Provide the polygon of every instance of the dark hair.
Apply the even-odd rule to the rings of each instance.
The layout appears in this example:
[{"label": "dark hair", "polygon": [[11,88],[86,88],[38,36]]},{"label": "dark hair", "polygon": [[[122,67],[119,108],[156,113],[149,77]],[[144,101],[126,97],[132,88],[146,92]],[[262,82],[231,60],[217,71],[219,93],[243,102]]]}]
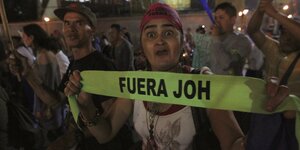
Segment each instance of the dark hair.
[{"label": "dark hair", "polygon": [[34,37],[33,42],[34,45],[38,47],[44,48],[49,50],[51,48],[48,43],[49,37],[46,31],[42,29],[39,25],[35,24],[31,24],[27,25],[23,27],[23,31],[26,35],[31,36],[33,36]]},{"label": "dark hair", "polygon": [[54,37],[49,37],[48,39],[48,43],[50,44],[48,44],[51,51],[56,54],[58,52],[60,52],[58,51],[62,49],[62,48],[61,44],[60,44],[58,39]]},{"label": "dark hair", "polygon": [[109,27],[114,28],[119,32],[121,31],[121,26],[118,24],[111,24],[111,26]]},{"label": "dark hair", "polygon": [[235,7],[230,3],[229,2],[225,2],[223,3],[219,3],[221,4],[217,5],[214,11],[215,12],[220,9],[223,10],[231,17],[237,16],[237,11]]}]

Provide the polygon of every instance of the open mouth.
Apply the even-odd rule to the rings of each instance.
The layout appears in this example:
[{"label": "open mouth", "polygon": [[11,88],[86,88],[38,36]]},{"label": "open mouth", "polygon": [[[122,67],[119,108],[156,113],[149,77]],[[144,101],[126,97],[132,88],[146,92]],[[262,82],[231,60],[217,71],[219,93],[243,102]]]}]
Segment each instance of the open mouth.
[{"label": "open mouth", "polygon": [[160,56],[168,55],[168,50],[164,49],[160,50],[157,50],[155,53],[155,55]]},{"label": "open mouth", "polygon": [[71,34],[67,36],[69,40],[75,40],[79,38],[79,36],[74,34]]}]

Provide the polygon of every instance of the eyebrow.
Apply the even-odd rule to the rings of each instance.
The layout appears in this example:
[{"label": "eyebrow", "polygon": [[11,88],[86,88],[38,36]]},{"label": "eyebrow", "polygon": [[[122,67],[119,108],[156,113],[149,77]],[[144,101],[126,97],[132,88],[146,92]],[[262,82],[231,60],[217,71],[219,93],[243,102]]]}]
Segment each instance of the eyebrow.
[{"label": "eyebrow", "polygon": [[[143,29],[145,30],[150,28],[154,28],[158,26],[156,25],[148,25]],[[176,27],[172,24],[164,24],[161,26],[166,27]]]},{"label": "eyebrow", "polygon": [[82,19],[78,18],[80,19],[65,19],[62,21],[67,22],[85,22],[87,20]]}]

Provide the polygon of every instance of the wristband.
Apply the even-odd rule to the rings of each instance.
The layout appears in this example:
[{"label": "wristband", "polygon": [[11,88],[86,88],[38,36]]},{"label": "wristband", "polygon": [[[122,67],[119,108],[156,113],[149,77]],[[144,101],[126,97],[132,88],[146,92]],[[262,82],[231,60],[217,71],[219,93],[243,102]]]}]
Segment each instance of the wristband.
[{"label": "wristband", "polygon": [[94,118],[90,120],[86,119],[86,117],[81,113],[80,112],[80,117],[83,122],[84,126],[89,127],[91,127],[96,126],[99,121],[102,117],[101,118],[101,114],[98,108],[96,109],[96,113],[94,117],[92,117]]}]

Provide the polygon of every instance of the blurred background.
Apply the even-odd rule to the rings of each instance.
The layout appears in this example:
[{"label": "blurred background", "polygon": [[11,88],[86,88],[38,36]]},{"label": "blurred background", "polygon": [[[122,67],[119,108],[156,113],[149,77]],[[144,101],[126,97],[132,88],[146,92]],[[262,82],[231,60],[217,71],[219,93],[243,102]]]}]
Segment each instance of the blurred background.
[{"label": "blurred background", "polygon": [[[105,33],[107,28],[113,23],[118,23],[127,28],[128,31],[132,33],[132,40],[134,44],[138,44],[139,40],[139,35],[137,31],[141,16],[147,7],[154,2],[163,2],[168,4],[177,9],[183,21],[184,29],[190,28],[195,30],[199,25],[212,26],[207,14],[198,0],[50,0],[4,0],[5,10],[9,24],[9,29],[12,35],[18,35],[18,31],[24,24],[33,23],[31,22],[37,23],[43,27],[50,35],[51,33],[62,30],[62,22],[57,19],[53,13],[53,10],[57,8],[68,4],[75,1],[80,2],[91,8],[93,12],[95,12],[98,18],[98,26],[95,32],[100,35]],[[206,0],[206,2],[211,9],[213,9],[215,5],[225,1],[233,3],[236,7],[238,11],[238,19],[235,28],[239,32],[243,32],[247,25],[248,21],[257,5],[260,0]],[[290,17],[298,17],[300,9],[300,0],[272,0],[278,10]],[[277,32],[276,29],[276,23],[273,19],[266,16],[265,18],[263,27],[264,31],[269,33],[276,37]],[[0,28],[0,37],[3,37],[3,28]]]}]

